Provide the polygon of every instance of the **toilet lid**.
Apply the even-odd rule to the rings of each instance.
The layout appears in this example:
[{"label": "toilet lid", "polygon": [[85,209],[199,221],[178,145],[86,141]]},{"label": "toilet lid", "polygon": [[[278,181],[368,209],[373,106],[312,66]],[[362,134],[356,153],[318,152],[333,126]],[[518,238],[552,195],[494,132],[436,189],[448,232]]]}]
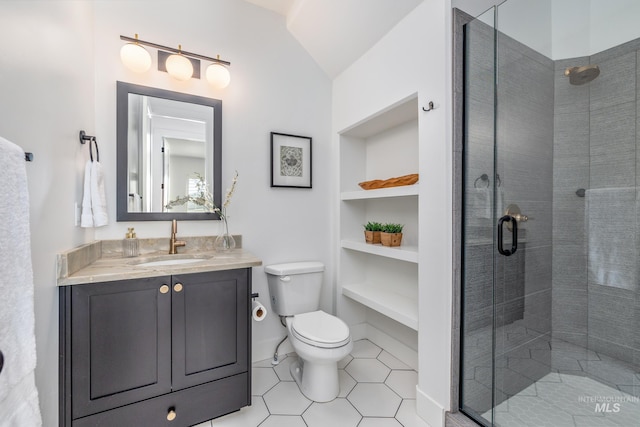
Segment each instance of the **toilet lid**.
[{"label": "toilet lid", "polygon": [[341,319],[321,311],[318,311],[295,315],[291,327],[292,331],[297,338],[306,343],[317,347],[330,348],[340,347],[348,343],[350,339],[349,328]]}]

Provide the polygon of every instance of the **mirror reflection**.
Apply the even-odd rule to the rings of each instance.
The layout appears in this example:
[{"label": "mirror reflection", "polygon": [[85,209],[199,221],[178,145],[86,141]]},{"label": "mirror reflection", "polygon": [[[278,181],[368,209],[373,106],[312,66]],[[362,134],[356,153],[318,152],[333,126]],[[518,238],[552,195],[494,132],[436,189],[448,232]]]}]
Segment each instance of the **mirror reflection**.
[{"label": "mirror reflection", "polygon": [[196,202],[204,191],[210,192],[216,205],[220,204],[220,135],[221,101],[118,82],[118,220],[179,219],[218,219],[215,215]]}]

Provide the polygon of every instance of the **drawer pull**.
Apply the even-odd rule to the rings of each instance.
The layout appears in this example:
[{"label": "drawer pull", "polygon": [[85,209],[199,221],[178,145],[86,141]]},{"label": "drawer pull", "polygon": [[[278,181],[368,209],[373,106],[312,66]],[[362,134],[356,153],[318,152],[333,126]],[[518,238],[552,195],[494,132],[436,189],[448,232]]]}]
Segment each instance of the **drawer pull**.
[{"label": "drawer pull", "polygon": [[165,294],[169,292],[169,286],[167,285],[162,285],[160,288],[160,293]]},{"label": "drawer pull", "polygon": [[183,289],[183,285],[180,283],[176,283],[174,286],[174,291],[177,292],[181,292]]},{"label": "drawer pull", "polygon": [[169,408],[169,410],[167,414],[167,420],[170,421],[174,421],[177,416],[175,409],[175,408],[171,407],[173,408]]}]

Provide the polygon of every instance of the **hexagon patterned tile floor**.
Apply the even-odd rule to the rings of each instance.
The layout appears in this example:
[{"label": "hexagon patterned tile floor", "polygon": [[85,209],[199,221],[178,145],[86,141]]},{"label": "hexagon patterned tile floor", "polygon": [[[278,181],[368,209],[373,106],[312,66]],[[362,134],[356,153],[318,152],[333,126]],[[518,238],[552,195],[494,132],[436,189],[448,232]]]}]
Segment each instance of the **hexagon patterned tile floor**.
[{"label": "hexagon patterned tile floor", "polygon": [[352,353],[339,362],[340,394],[335,400],[325,403],[312,402],[302,395],[289,372],[289,364],[297,359],[295,354],[288,355],[274,368],[268,360],[255,363],[252,372],[252,406],[231,414],[201,424],[195,427],[393,427],[427,427],[426,423],[419,419],[415,413],[415,389],[418,377],[417,372],[368,340],[355,341]]},{"label": "hexagon patterned tile floor", "polygon": [[[494,414],[496,424],[502,427],[520,427],[525,426],[546,427],[572,427],[576,426],[621,427],[637,426],[640,419],[640,398],[633,396],[584,376],[552,373],[542,378],[521,392],[500,403],[496,408]],[[489,420],[491,415],[489,411],[482,416]]]}]

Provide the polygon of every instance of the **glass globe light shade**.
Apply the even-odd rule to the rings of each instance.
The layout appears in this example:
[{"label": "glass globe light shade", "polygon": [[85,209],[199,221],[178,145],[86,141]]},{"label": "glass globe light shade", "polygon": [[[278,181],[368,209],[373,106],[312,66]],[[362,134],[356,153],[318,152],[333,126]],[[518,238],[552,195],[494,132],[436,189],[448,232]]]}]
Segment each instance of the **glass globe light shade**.
[{"label": "glass globe light shade", "polygon": [[187,81],[192,77],[193,73],[193,66],[191,62],[188,58],[181,54],[173,54],[168,57],[165,64],[168,74],[178,80],[183,81]]},{"label": "glass globe light shade", "polygon": [[218,89],[222,89],[228,86],[230,82],[230,74],[227,68],[221,64],[217,63],[213,63],[207,67],[206,72],[206,77],[208,82],[213,86]]},{"label": "glass globe light shade", "polygon": [[123,45],[120,51],[121,62],[130,70],[139,73],[147,72],[151,66],[151,56],[147,50],[139,44],[135,43],[128,43]]}]

